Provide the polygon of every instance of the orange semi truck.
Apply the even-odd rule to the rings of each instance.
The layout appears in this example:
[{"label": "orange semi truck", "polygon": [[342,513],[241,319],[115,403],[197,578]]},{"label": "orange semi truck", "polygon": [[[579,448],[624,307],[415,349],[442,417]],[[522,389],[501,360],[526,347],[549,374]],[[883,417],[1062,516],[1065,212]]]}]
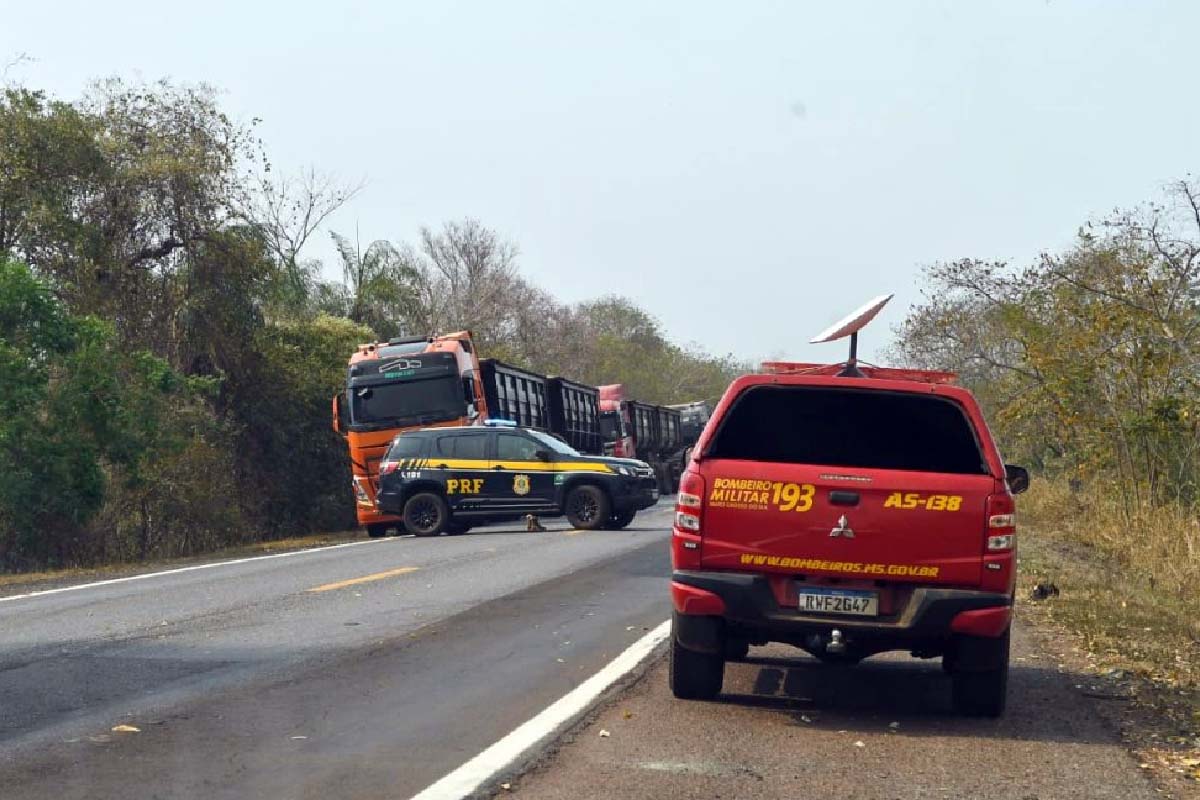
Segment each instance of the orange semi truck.
[{"label": "orange semi truck", "polygon": [[401,522],[397,517],[380,513],[375,505],[379,463],[395,435],[406,429],[466,425],[486,416],[486,402],[479,378],[479,363],[469,330],[433,337],[410,337],[360,345],[349,361],[346,389],[333,400],[333,428],[348,441],[358,522],[373,537],[381,537]]}]

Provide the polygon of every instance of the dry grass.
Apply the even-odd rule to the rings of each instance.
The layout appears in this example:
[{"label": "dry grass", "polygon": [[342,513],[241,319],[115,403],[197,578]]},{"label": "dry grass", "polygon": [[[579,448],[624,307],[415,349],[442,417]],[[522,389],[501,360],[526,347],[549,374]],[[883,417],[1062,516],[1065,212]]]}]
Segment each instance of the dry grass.
[{"label": "dry grass", "polygon": [[[1159,780],[1180,780],[1194,787],[1200,780],[1200,617],[1200,557],[1195,519],[1178,509],[1145,509],[1136,514],[1134,524],[1125,524],[1114,501],[1101,495],[1072,493],[1065,484],[1037,481],[1020,500],[1020,595],[1023,615],[1038,620],[1063,659],[1132,698],[1112,714],[1138,759],[1154,767]],[[1061,594],[1040,602],[1029,601],[1029,588],[1037,582],[1054,583]]]},{"label": "dry grass", "polygon": [[1135,505],[1126,513],[1119,495],[1100,486],[1073,493],[1063,481],[1035,481],[1028,494],[1021,498],[1020,505],[1024,520],[1041,533],[1052,533],[1095,548],[1118,563],[1133,578],[1143,579],[1155,592],[1196,601],[1196,610],[1200,610],[1200,517],[1194,512],[1178,506],[1152,507],[1146,504]]},{"label": "dry grass", "polygon": [[1039,481],[1020,499],[1022,572],[1027,579],[1053,581],[1063,593],[1050,607],[1055,617],[1089,639],[1089,650],[1108,661],[1119,662],[1146,675],[1190,686],[1200,686],[1200,543],[1200,524],[1195,517],[1178,508],[1139,508],[1128,525],[1123,519],[1117,500],[1100,492],[1073,493],[1064,483]]}]

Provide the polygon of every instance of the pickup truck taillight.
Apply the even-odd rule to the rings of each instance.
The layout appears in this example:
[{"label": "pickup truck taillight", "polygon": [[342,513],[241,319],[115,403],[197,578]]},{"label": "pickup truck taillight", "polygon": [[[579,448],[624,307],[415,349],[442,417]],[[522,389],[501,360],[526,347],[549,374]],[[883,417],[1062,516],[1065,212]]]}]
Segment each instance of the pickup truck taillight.
[{"label": "pickup truck taillight", "polygon": [[703,477],[699,473],[687,472],[682,476],[677,497],[674,527],[681,531],[698,535],[701,531],[701,522],[705,484]]},{"label": "pickup truck taillight", "polygon": [[1011,496],[1007,493],[990,495],[987,500],[986,510],[987,522],[987,533],[986,549],[989,553],[1012,550],[1015,546],[1016,540],[1016,525],[1015,504]]}]

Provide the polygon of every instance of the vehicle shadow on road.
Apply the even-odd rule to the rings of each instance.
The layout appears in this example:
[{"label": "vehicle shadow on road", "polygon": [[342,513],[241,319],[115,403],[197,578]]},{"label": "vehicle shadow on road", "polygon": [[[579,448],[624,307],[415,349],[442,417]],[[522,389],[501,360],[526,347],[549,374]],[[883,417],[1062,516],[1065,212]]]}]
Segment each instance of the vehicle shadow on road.
[{"label": "vehicle shadow on road", "polygon": [[999,720],[956,716],[951,707],[951,682],[937,660],[928,661],[892,656],[851,666],[824,664],[805,655],[794,658],[751,657],[727,665],[723,695],[716,702],[785,713],[796,726],[832,729],[874,727],[909,736],[938,736],[955,735],[1065,742],[1110,742],[1112,734],[1091,711],[1091,704],[1121,697],[1115,688],[1098,685],[1098,677],[1015,663],[1010,668],[1008,710]]}]

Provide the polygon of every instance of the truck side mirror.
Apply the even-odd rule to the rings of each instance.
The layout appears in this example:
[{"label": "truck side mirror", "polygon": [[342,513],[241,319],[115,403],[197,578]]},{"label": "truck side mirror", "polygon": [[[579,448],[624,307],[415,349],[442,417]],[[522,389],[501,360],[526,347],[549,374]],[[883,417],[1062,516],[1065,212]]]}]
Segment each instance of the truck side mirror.
[{"label": "truck side mirror", "polygon": [[1026,468],[1019,466],[1005,464],[1005,475],[1009,490],[1013,494],[1019,494],[1027,490],[1029,486],[1030,478],[1029,472]]},{"label": "truck side mirror", "polygon": [[332,399],[332,429],[339,434],[343,433],[341,418],[341,408],[342,394],[337,394]]}]

